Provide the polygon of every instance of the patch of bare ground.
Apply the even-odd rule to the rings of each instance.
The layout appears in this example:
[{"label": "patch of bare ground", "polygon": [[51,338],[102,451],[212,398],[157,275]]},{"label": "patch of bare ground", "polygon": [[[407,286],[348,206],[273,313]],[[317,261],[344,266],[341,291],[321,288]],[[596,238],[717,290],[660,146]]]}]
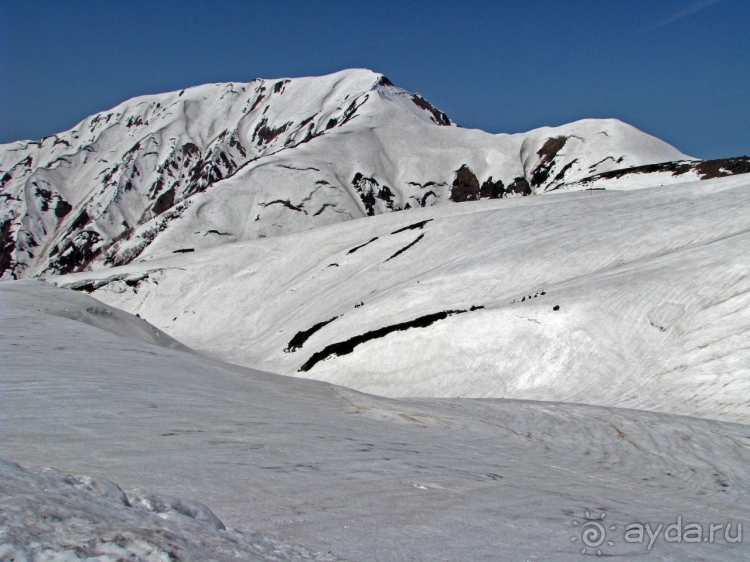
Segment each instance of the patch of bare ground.
[{"label": "patch of bare ground", "polygon": [[506,190],[506,194],[513,194],[518,195],[527,196],[532,194],[532,190],[530,186],[528,181],[523,177],[516,177],[512,184],[510,184]]},{"label": "patch of bare ground", "polygon": [[703,161],[697,165],[695,169],[702,179],[708,179],[731,175],[750,173],[750,157],[746,156],[738,157]]},{"label": "patch of bare ground", "polygon": [[590,176],[581,180],[580,183],[590,183],[602,179],[614,179],[635,174],[646,174],[664,172],[670,173],[674,176],[682,175],[694,170],[701,179],[708,179],[750,173],[750,157],[745,156],[731,158],[697,161],[673,161],[634,167],[619,169]]},{"label": "patch of bare ground", "polygon": [[9,219],[3,222],[0,226],[0,275],[2,275],[5,271],[11,267],[13,250],[15,249],[15,241],[11,227],[13,220]]},{"label": "patch of bare ground", "polygon": [[411,243],[400,249],[392,255],[387,259],[386,259],[384,263],[389,261],[393,259],[404,252],[409,249],[421,240],[424,236],[424,234],[421,234],[413,241]]},{"label": "patch of bare ground", "polygon": [[455,202],[460,202],[478,200],[480,193],[480,187],[478,179],[471,169],[466,165],[462,165],[455,173],[455,177],[452,185],[450,199]]},{"label": "patch of bare ground", "polygon": [[562,136],[549,138],[537,152],[540,159],[539,162],[532,172],[530,186],[537,187],[542,185],[548,178],[551,171],[555,164],[555,158],[559,151],[563,148],[569,137]]},{"label": "patch of bare ground", "polygon": [[430,112],[432,115],[432,121],[441,126],[450,126],[450,120],[446,114],[433,106],[426,100],[417,94],[413,94],[411,98],[415,105],[426,111]]},{"label": "patch of bare ground", "polygon": [[447,318],[449,316],[477,310],[484,308],[481,306],[473,306],[469,309],[457,310],[447,310],[419,317],[413,320],[379,328],[351,338],[343,342],[334,343],[327,346],[322,350],[315,353],[298,369],[302,372],[307,372],[317,363],[332,356],[339,356],[350,354],[357,346],[374,339],[383,337],[394,332],[407,330],[411,328],[425,328],[440,320]]},{"label": "patch of bare ground", "polygon": [[334,317],[316,324],[306,330],[300,331],[289,341],[288,346],[283,351],[287,353],[294,352],[301,348],[310,337],[325,326],[338,318],[338,316],[334,316]]}]

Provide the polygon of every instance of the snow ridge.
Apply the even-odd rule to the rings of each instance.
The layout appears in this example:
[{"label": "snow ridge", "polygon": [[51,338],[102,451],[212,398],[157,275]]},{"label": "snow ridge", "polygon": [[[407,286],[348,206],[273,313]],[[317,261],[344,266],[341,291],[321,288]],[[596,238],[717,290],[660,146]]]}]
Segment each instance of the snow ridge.
[{"label": "snow ridge", "polygon": [[396,87],[385,77],[368,70],[354,69],[317,77],[202,85],[176,92],[138,97],[86,119],[70,130],[38,141],[22,141],[0,146],[0,277],[8,279],[100,269],[164,255],[299,231],[360,217],[444,203],[542,193],[595,174],[621,168],[689,158],[676,149],[617,120],[588,120],[511,136],[461,128],[421,96]]}]

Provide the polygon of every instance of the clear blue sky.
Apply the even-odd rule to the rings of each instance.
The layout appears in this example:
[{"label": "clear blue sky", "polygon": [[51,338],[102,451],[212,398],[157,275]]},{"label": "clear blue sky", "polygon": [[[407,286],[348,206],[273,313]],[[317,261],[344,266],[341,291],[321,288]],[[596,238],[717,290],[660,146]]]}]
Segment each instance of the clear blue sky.
[{"label": "clear blue sky", "polygon": [[80,120],[136,95],[173,90],[201,83],[322,74],[350,67],[366,67],[385,74],[397,85],[422,94],[461,125],[496,132],[518,132],[544,125],[556,125],[586,117],[617,117],[665,140],[691,155],[710,158],[750,154],[750,0],[656,0],[380,1],[225,1],[203,2],[74,1],[9,1],[0,3],[0,142],[41,137],[70,128]]}]

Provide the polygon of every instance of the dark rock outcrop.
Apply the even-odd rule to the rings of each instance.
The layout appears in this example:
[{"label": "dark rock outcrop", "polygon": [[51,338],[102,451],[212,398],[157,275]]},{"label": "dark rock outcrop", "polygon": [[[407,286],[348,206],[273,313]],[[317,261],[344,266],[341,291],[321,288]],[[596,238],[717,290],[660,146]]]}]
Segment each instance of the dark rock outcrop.
[{"label": "dark rock outcrop", "polygon": [[546,182],[552,169],[556,164],[555,158],[559,151],[563,148],[569,137],[562,136],[549,138],[537,153],[540,159],[538,165],[531,171],[531,179],[530,186],[537,187]]},{"label": "dark rock outcrop", "polygon": [[450,126],[451,122],[447,115],[433,106],[426,100],[418,94],[413,94],[411,98],[415,105],[431,114],[431,120],[437,124],[443,126]]},{"label": "dark rock outcrop", "polygon": [[462,165],[455,173],[455,177],[452,185],[450,199],[455,202],[460,202],[478,200],[480,195],[480,187],[478,179],[471,169],[467,165]]},{"label": "dark rock outcrop", "polygon": [[517,195],[527,196],[532,194],[532,189],[525,177],[516,177],[512,184],[510,184],[506,190],[506,195],[512,194]]},{"label": "dark rock outcrop", "polygon": [[487,198],[492,199],[502,198],[505,192],[503,181],[499,180],[495,182],[492,181],[492,175],[481,185],[479,196],[483,199]]}]

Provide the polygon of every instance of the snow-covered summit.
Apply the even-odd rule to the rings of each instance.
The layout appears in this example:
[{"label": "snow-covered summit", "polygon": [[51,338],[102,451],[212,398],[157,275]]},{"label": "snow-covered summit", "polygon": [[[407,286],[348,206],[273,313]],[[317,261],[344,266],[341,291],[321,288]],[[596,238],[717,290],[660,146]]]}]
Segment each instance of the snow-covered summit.
[{"label": "snow-covered summit", "polygon": [[370,215],[442,203],[542,193],[603,172],[689,158],[667,144],[617,120],[585,120],[554,128],[547,127],[522,134],[495,134],[461,128],[421,96],[396,87],[380,73],[355,68],[325,76],[204,85],[169,93],[137,97],[86,119],[70,130],[38,141],[15,142],[0,147],[0,274],[4,279],[104,268],[170,253],[283,234]]}]

